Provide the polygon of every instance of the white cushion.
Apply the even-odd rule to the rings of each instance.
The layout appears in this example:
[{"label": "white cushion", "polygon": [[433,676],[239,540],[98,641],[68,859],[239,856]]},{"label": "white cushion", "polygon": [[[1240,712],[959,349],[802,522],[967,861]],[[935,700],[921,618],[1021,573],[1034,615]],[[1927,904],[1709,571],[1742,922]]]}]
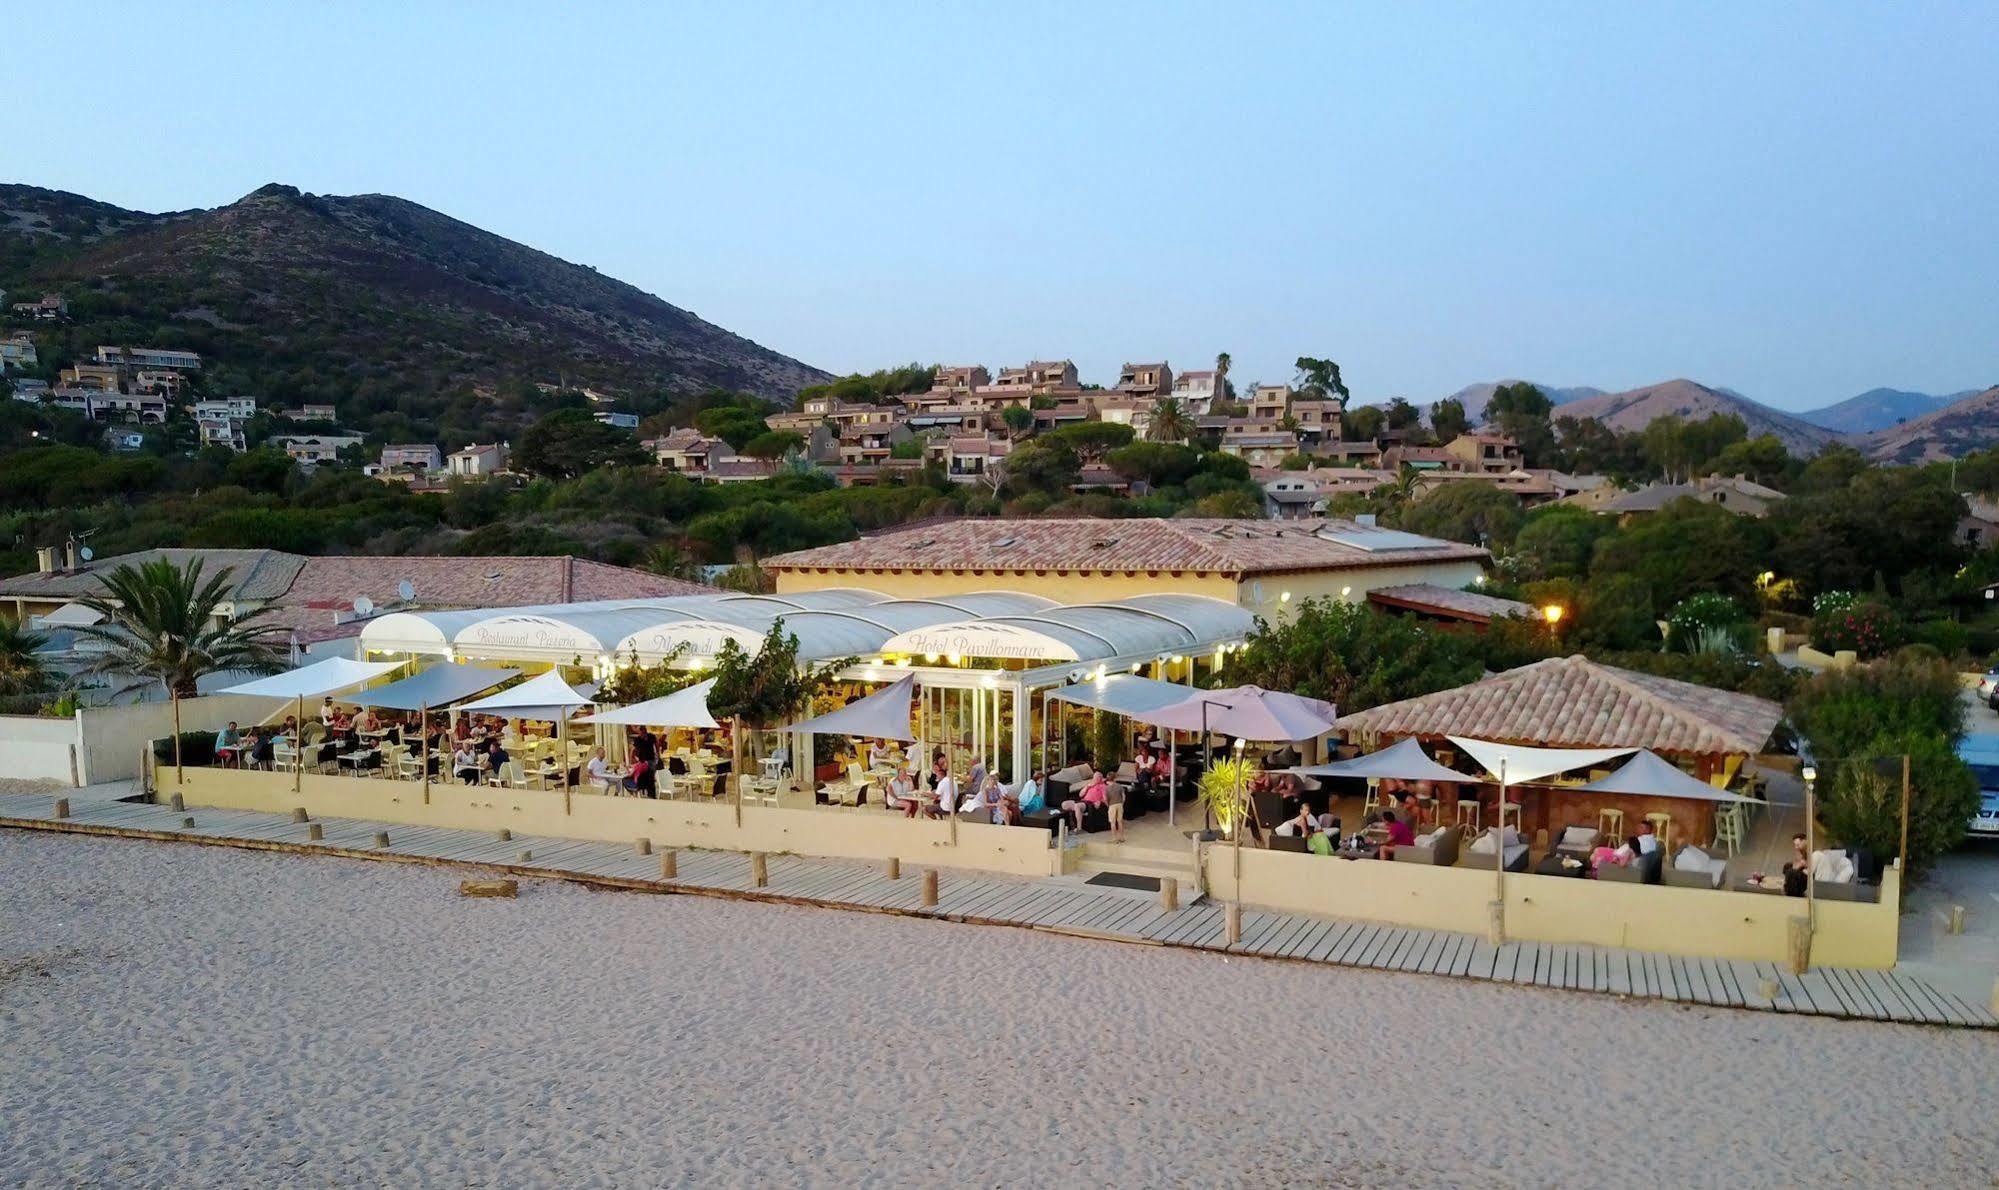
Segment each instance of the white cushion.
[{"label": "white cushion", "polygon": [[1683,848],[1674,860],[1674,869],[1684,871],[1709,871],[1712,860],[1704,851],[1695,846],[1690,845]]},{"label": "white cushion", "polygon": [[1564,832],[1561,842],[1562,847],[1578,848],[1590,845],[1596,833],[1592,828],[1581,826],[1569,826]]}]

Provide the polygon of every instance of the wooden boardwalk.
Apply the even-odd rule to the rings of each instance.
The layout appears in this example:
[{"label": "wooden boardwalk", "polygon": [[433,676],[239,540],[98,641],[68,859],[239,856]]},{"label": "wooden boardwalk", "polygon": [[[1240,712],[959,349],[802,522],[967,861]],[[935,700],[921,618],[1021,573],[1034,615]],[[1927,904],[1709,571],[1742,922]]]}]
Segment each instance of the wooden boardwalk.
[{"label": "wooden boardwalk", "polygon": [[[1477,936],[1303,915],[1245,911],[1239,943],[1225,945],[1225,909],[1211,901],[1163,911],[1154,897],[1063,882],[943,871],[937,906],[921,907],[923,880],[914,868],[892,881],[880,864],[771,855],[766,887],[753,887],[749,861],[739,852],[680,850],[676,879],[662,881],[659,855],[641,855],[633,845],[519,836],[503,842],[494,833],[385,824],[351,819],[316,819],[324,839],[309,841],[309,827],[282,815],[196,807],[183,811],[141,802],[71,799],[71,817],[57,820],[51,795],[0,795],[0,826],[359,857],[382,861],[460,864],[651,891],[738,897],[1039,929],[1130,942],[1782,1013],[1997,1029],[1992,1013],[1909,975],[1888,971],[1820,967],[1795,977],[1773,963],[1683,957],[1581,945],[1513,941],[1497,947]],[[390,847],[376,846],[377,833],[387,831]]]}]

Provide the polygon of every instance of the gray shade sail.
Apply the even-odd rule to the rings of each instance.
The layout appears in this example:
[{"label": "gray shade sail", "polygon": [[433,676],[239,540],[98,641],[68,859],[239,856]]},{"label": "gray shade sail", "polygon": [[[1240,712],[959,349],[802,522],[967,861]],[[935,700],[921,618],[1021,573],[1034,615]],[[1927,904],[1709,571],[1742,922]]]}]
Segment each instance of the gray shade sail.
[{"label": "gray shade sail", "polygon": [[1134,717],[1185,701],[1194,691],[1188,686],[1127,674],[1121,674],[1046,690],[1045,699],[1105,710],[1129,717]]},{"label": "gray shade sail", "polygon": [[440,709],[460,700],[474,696],[519,676],[519,670],[443,664],[437,665],[404,679],[371,689],[341,700],[355,705],[397,710]]},{"label": "gray shade sail", "polygon": [[910,729],[911,708],[915,690],[915,675],[909,675],[875,692],[827,714],[789,725],[780,730],[788,732],[849,735],[857,737],[888,739],[909,742],[916,738]]},{"label": "gray shade sail", "polygon": [[1628,762],[1604,777],[1580,787],[1582,791],[1724,802],[1743,802],[1749,800],[1717,788],[1692,776],[1649,750],[1640,750]]},{"label": "gray shade sail", "polygon": [[1384,750],[1338,762],[1296,768],[1291,771],[1302,775],[1359,778],[1451,782],[1478,782],[1480,778],[1465,775],[1441,765],[1425,754],[1417,740],[1408,738]]}]

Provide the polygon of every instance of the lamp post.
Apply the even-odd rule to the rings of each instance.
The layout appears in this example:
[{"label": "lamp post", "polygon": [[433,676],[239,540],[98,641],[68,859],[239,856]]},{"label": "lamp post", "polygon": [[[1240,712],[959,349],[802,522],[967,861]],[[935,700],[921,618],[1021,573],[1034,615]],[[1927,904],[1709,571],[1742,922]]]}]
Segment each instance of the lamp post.
[{"label": "lamp post", "polygon": [[1235,741],[1234,792],[1232,796],[1232,831],[1234,878],[1234,900],[1240,903],[1242,899],[1240,893],[1241,867],[1241,840],[1246,817],[1242,786],[1242,771],[1243,755],[1247,740],[1239,736]]},{"label": "lamp post", "polygon": [[1805,878],[1808,930],[1815,930],[1815,884],[1810,870],[1816,846],[1815,784],[1818,772],[1812,764],[1806,763],[1801,769],[1805,793],[1806,836],[1807,840],[1805,863],[1806,867]]}]

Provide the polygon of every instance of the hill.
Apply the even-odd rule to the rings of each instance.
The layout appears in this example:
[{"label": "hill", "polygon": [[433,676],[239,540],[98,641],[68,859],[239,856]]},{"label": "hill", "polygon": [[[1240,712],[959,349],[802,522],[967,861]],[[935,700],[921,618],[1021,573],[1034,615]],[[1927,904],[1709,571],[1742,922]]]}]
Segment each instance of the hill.
[{"label": "hill", "polygon": [[1742,397],[1684,379],[1680,379],[1617,393],[1605,394],[1566,404],[1555,415],[1559,417],[1592,418],[1615,430],[1640,432],[1654,419],[1662,416],[1699,419],[1715,414],[1732,414],[1742,419],[1751,437],[1773,434],[1795,455],[1810,455],[1838,437],[1832,431]]},{"label": "hill", "polygon": [[[1444,398],[1459,401],[1471,422],[1476,425],[1483,420],[1484,411],[1492,395],[1499,387],[1519,382],[1510,378],[1496,381],[1476,383],[1464,387]],[[1558,406],[1601,395],[1603,390],[1591,387],[1560,387],[1536,383],[1537,387]]]},{"label": "hill", "polygon": [[1999,445],[1999,386],[1994,386],[1921,416],[1861,437],[1855,443],[1868,457],[1879,462],[1914,463],[1958,457],[1978,449]]},{"label": "hill", "polygon": [[1796,416],[1811,423],[1840,433],[1861,434],[1884,429],[1935,411],[1973,394],[1966,392],[1943,396],[1886,388],[1875,388],[1825,407],[1801,412]]},{"label": "hill", "polygon": [[830,377],[631,286],[399,198],[384,195],[316,196],[274,183],[222,208],[161,214],[128,211],[73,194],[17,185],[0,186],[0,287],[21,295],[57,290],[70,297],[75,324],[72,349],[120,341],[192,348],[212,361],[207,385],[276,400],[335,400],[350,420],[391,407],[422,417],[453,397],[488,396],[504,382],[559,381],[623,393],[674,394],[724,387],[780,400]]}]

